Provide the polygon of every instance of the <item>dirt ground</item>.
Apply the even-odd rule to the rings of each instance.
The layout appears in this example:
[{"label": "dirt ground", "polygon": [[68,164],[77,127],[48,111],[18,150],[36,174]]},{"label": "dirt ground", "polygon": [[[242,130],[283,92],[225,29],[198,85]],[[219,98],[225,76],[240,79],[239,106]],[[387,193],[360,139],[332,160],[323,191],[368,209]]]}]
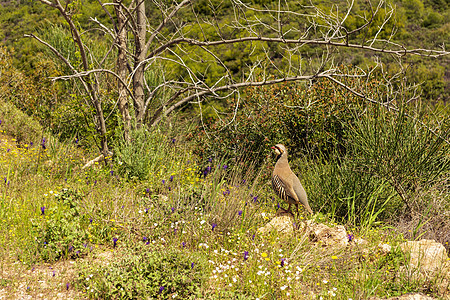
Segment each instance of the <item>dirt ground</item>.
[{"label": "dirt ground", "polygon": [[[24,266],[22,263],[12,263],[1,262],[0,279],[0,299],[86,299],[86,295],[74,288],[73,284],[77,278],[76,265],[78,261],[70,260],[64,260],[52,264],[46,263],[31,267]],[[109,260],[112,255],[110,251],[97,254],[95,260]]]}]

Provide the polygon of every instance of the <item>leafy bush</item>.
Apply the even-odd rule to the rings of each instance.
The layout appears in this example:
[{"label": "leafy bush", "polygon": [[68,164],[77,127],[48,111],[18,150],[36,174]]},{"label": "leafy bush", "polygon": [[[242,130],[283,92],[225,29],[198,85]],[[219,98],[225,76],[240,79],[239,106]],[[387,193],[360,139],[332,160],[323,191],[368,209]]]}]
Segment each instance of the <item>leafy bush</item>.
[{"label": "leafy bush", "polygon": [[336,152],[327,158],[292,161],[291,166],[301,165],[303,180],[314,209],[319,209],[342,221],[346,220],[353,225],[359,226],[381,220],[392,220],[410,216],[415,212],[424,214],[429,208],[430,197],[423,197],[423,190],[443,189],[442,184],[450,173],[449,147],[442,138],[435,135],[416,120],[406,116],[404,111],[396,114],[379,107],[369,107],[365,112],[355,119],[353,124],[348,127],[347,153],[343,156]]},{"label": "leafy bush", "polygon": [[163,126],[149,129],[144,127],[137,130],[133,130],[130,134],[131,138],[131,142],[125,142],[123,138],[119,138],[119,142],[114,146],[114,161],[119,174],[130,180],[147,180],[150,186],[159,186],[163,180],[168,181],[170,177],[175,178],[177,182],[183,183],[194,182],[198,181],[200,173],[194,162],[195,160],[190,150],[182,140],[182,137],[178,138],[176,132],[170,128],[163,129]]},{"label": "leafy bush", "polygon": [[99,299],[151,299],[175,297],[179,299],[186,299],[195,297],[200,291],[201,286],[205,282],[208,266],[200,254],[185,252],[181,250],[165,249],[151,249],[149,245],[141,244],[127,253],[123,253],[118,260],[108,265],[86,265],[81,268],[79,284],[88,292],[89,297]]},{"label": "leafy bush", "polygon": [[[219,121],[212,120],[206,130],[202,127],[198,129],[195,138],[199,144],[198,151],[202,157],[213,157],[219,154],[229,158],[235,158],[244,154],[249,157],[259,166],[264,160],[272,145],[283,142],[288,148],[291,156],[297,156],[307,154],[311,156],[328,155],[335,150],[339,152],[345,151],[345,132],[343,124],[353,122],[353,115],[348,112],[356,107],[359,100],[344,90],[337,89],[329,81],[321,81],[308,88],[300,84],[284,84],[248,89],[244,92],[236,114],[231,114]],[[205,144],[204,140],[208,137],[212,137],[212,141]],[[233,120],[236,121],[230,125],[224,126]]]},{"label": "leafy bush", "polygon": [[39,219],[33,220],[33,233],[36,237],[38,255],[45,261],[53,261],[62,257],[69,258],[75,258],[86,251],[89,235],[87,228],[88,226],[88,221],[85,215],[80,214],[79,207],[82,196],[78,193],[64,188],[60,193],[55,195],[58,204],[49,208],[45,207],[41,207],[41,215]]},{"label": "leafy bush", "polygon": [[18,142],[25,143],[31,143],[38,144],[42,140],[43,134],[43,130],[40,124],[35,120],[27,115],[17,108],[16,108],[14,104],[10,102],[5,102],[0,100],[0,119],[1,121],[0,130],[2,130],[6,133],[16,138]]},{"label": "leafy bush", "polygon": [[116,147],[115,146],[114,152],[116,156],[118,169],[121,174],[126,177],[144,180],[148,178],[152,164],[157,157],[159,148],[156,146],[163,143],[163,136],[154,134],[152,137],[151,133],[144,129],[131,131],[131,142],[128,142],[122,139]]},{"label": "leafy bush", "polygon": [[352,148],[353,159],[360,172],[370,174],[389,183],[403,200],[408,209],[414,208],[422,211],[424,203],[414,197],[421,188],[428,188],[443,181],[450,171],[450,148],[443,138],[436,135],[414,118],[408,117],[403,110],[396,114],[392,114],[378,107],[368,111],[351,129],[350,144]]}]

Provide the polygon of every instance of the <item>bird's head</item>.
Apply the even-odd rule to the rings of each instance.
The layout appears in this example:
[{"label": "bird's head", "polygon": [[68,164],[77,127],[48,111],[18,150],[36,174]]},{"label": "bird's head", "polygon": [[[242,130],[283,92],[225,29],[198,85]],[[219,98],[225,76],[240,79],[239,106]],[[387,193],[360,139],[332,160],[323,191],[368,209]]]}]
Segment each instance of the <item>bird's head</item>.
[{"label": "bird's head", "polygon": [[271,147],[277,155],[278,156],[279,156],[287,152],[287,151],[284,145],[280,144],[276,144],[276,145]]}]

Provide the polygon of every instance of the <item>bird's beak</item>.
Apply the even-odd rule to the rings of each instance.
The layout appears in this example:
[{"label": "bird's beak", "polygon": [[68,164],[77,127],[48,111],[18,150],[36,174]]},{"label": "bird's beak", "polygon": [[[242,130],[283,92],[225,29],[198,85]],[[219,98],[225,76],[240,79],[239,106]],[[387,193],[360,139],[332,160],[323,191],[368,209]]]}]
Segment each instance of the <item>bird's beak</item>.
[{"label": "bird's beak", "polygon": [[275,150],[276,148],[273,146],[270,148]]}]

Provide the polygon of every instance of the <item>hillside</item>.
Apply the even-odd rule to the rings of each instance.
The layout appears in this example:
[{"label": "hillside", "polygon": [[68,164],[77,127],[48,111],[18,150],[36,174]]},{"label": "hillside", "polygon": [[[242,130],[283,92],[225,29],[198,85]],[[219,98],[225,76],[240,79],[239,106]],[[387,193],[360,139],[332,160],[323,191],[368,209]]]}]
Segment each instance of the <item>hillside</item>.
[{"label": "hillside", "polygon": [[[23,1],[0,1],[0,263],[0,298],[10,299],[398,299],[450,299],[450,124],[448,52],[443,46],[449,41],[449,6],[445,0],[383,1],[227,1],[101,1]],[[298,212],[276,194],[308,199],[312,214],[300,203]],[[284,163],[273,178],[274,166],[287,150],[289,167]],[[289,169],[298,177],[307,196],[302,191]]]}]

